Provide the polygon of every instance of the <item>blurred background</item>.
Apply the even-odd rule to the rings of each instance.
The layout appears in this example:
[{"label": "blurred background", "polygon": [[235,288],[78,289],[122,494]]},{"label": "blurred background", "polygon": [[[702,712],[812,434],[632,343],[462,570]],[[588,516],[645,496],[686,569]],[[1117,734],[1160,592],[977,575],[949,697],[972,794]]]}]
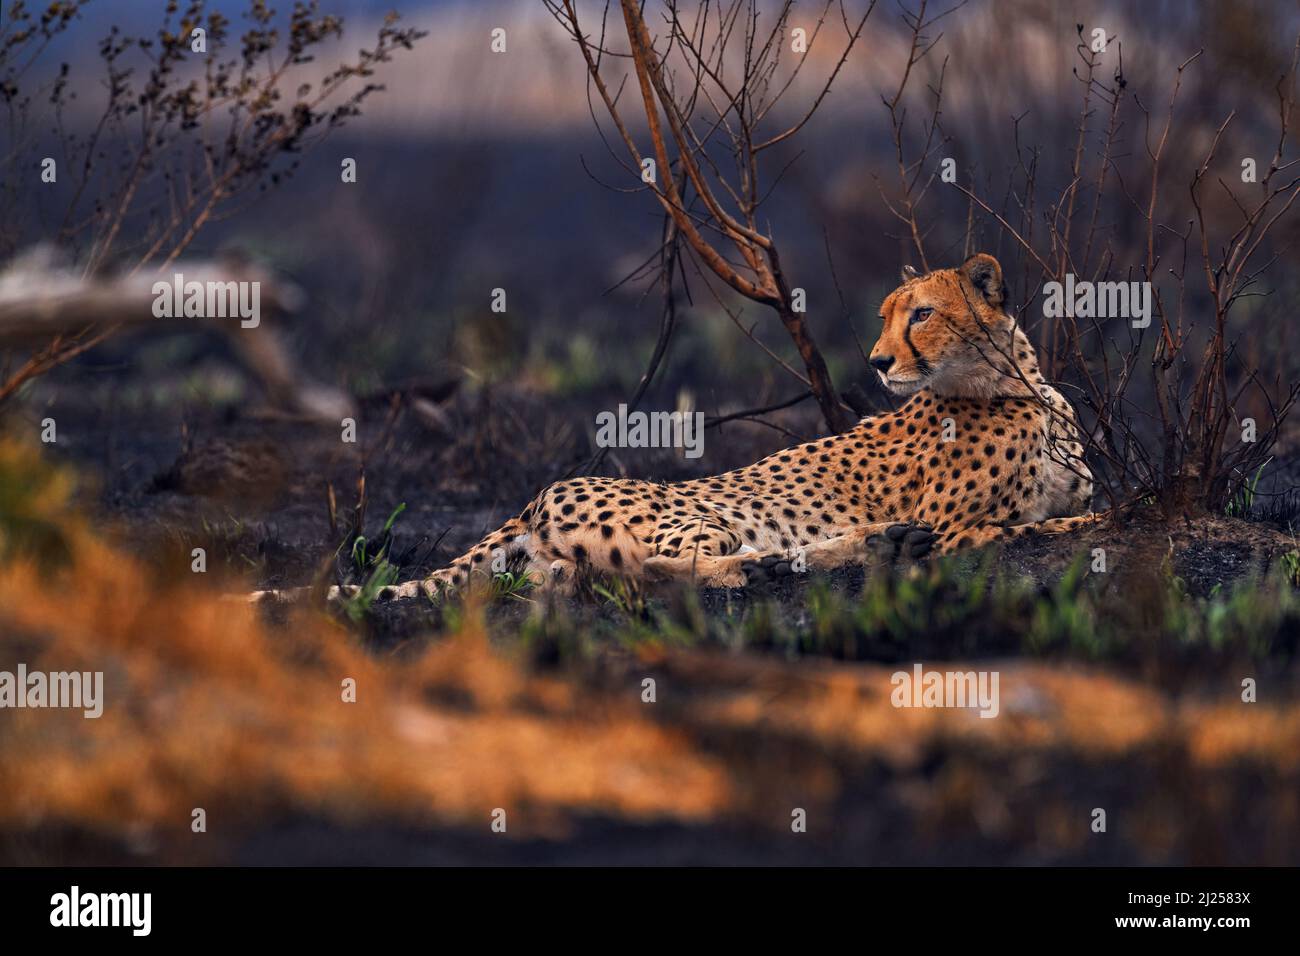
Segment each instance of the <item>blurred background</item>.
[{"label": "blurred background", "polygon": [[[650,195],[631,193],[592,122],[581,55],[541,3],[479,1],[399,4],[404,25],[428,32],[411,51],[382,66],[376,80],[387,86],[286,178],[203,228],[191,249],[200,254],[236,245],[264,258],[310,290],[310,304],[289,326],[293,349],[319,378],[361,393],[451,363],[486,381],[515,383],[561,395],[598,389],[626,395],[643,372],[658,332],[659,295],[643,280],[609,290],[654,253],[662,216]],[[961,179],[998,209],[1016,210],[1009,174],[1035,150],[1040,205],[1068,186],[1083,86],[1076,75],[1077,25],[1105,28],[1112,45],[1097,76],[1110,84],[1121,54],[1128,91],[1162,120],[1178,64],[1204,48],[1179,93],[1178,125],[1166,158],[1171,228],[1183,221],[1185,185],[1219,123],[1236,110],[1221,156],[1224,171],[1253,154],[1265,168],[1276,143],[1276,82],[1288,65],[1298,12],[1278,2],[1058,3],[1034,0],[988,0],[961,5],[927,32],[939,43],[918,68],[904,98],[909,159],[918,154],[940,71],[946,66],[941,124],[950,141],[934,155],[955,158]],[[911,37],[895,3],[879,3],[825,103],[801,133],[767,155],[761,179],[773,191],[764,211],[782,247],[790,282],[807,290],[810,320],[838,384],[866,381],[852,332],[868,347],[877,331],[877,305],[916,253],[881,198],[898,198],[898,174],[885,104],[897,86]],[[656,407],[671,406],[683,386],[710,415],[738,393],[752,407],[789,391],[772,361],[741,335],[697,282],[657,385]],[[126,35],[148,35],[158,27],[155,4],[91,4],[34,66],[50,75],[66,60],[77,96],[63,122],[92,125],[104,95],[98,44],[112,25]],[[949,266],[963,257],[970,203],[953,189],[931,188],[920,211],[932,263]],[[52,235],[63,210],[34,189],[16,193],[0,230],[0,256]],[[840,55],[843,29],[833,21],[770,124],[775,129],[805,108]],[[1113,160],[1129,194],[1142,202],[1150,177],[1142,121],[1130,99]],[[1143,249],[1144,224],[1119,190],[1100,218],[1123,275]],[[389,4],[341,0],[322,7],[345,17],[345,36],[324,46],[341,56],[373,34]],[[134,340],[121,360],[175,372],[185,345]],[[975,245],[1000,255],[1013,278],[1022,259],[983,214],[974,216]],[[773,316],[750,304],[744,315],[760,339],[786,358],[793,354]],[[1275,317],[1242,347],[1270,343],[1261,360],[1288,354],[1289,324]],[[1107,116],[1095,103],[1087,151],[1095,159]],[[340,185],[339,161],[357,159],[358,183]],[[488,52],[495,27],[507,29],[508,53]],[[207,4],[242,25],[238,0]],[[490,312],[491,289],[508,292],[507,314]],[[797,5],[792,22],[813,21],[819,5]],[[585,22],[597,24],[603,4],[578,4]],[[1294,270],[1279,266],[1269,280],[1284,291]],[[47,130],[36,126],[26,147],[37,152]],[[1277,245],[1289,250],[1297,228],[1292,220]],[[1042,302],[1034,298],[1024,307],[1031,329]],[[86,384],[119,385],[100,369]],[[326,51],[307,70],[331,63]]]}]

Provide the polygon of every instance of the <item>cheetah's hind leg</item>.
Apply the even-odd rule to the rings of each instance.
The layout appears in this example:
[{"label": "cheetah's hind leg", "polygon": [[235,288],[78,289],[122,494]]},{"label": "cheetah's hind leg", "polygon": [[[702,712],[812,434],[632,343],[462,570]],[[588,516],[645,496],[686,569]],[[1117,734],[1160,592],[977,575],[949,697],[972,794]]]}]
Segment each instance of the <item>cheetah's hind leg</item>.
[{"label": "cheetah's hind leg", "polygon": [[915,560],[919,560],[929,555],[941,537],[929,526],[922,523],[895,523],[889,525],[882,533],[872,537],[869,542],[878,556],[891,561],[901,558]]},{"label": "cheetah's hind leg", "polygon": [[744,561],[751,556],[747,553],[735,553],[726,555],[691,555],[678,556],[656,555],[646,558],[641,567],[647,579],[660,581],[679,580],[691,581],[700,586],[713,587],[740,588],[745,586],[746,580],[742,567]]},{"label": "cheetah's hind leg", "polygon": [[571,597],[575,592],[578,581],[578,567],[573,561],[565,559],[557,559],[549,562],[535,558],[529,560],[524,573],[531,579],[539,594],[554,594]]},{"label": "cheetah's hind leg", "polygon": [[926,525],[880,522],[864,526],[850,534],[840,535],[790,551],[756,554],[741,563],[748,585],[759,585],[807,570],[831,570],[864,562],[873,555],[891,560],[901,557],[919,559],[929,552],[937,536]]}]

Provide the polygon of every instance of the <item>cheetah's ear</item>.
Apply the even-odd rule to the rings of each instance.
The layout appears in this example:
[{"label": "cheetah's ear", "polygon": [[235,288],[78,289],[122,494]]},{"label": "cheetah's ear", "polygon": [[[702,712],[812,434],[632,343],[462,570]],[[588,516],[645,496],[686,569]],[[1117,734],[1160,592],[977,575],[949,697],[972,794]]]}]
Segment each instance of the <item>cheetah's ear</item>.
[{"label": "cheetah's ear", "polygon": [[901,281],[905,283],[913,279],[918,278],[919,274],[917,270],[912,265],[903,265],[901,271]]},{"label": "cheetah's ear", "polygon": [[962,264],[960,271],[980,293],[989,304],[996,309],[1002,309],[1008,297],[1008,292],[1000,265],[994,257],[986,253],[980,253],[971,257]]}]

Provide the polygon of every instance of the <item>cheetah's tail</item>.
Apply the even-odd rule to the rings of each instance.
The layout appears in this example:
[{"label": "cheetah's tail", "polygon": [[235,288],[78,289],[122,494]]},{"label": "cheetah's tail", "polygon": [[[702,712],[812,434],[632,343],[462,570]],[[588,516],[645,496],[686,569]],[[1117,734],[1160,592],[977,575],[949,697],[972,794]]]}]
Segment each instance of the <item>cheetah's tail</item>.
[{"label": "cheetah's tail", "polygon": [[489,577],[493,574],[505,570],[520,557],[527,554],[526,544],[529,532],[529,524],[533,510],[531,506],[520,515],[510,519],[444,568],[435,571],[422,583],[430,594],[441,588],[456,588],[466,584],[472,575],[482,574]]},{"label": "cheetah's tail", "polygon": [[[525,544],[532,507],[522,514],[512,518],[446,567],[435,571],[422,580],[413,580],[382,587],[375,596],[379,600],[436,595],[443,590],[464,585],[472,574],[490,575],[509,564],[526,552]],[[254,591],[246,599],[251,603],[287,601],[306,597],[314,590],[309,587]],[[360,585],[341,585],[328,588],[328,600],[334,601],[352,597],[363,590]]]}]

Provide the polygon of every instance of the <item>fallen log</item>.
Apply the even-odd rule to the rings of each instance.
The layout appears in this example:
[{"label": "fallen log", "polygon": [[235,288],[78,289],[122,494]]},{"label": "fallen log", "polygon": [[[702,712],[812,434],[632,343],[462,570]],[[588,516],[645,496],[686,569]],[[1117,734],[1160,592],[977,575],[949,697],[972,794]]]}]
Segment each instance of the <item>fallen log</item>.
[{"label": "fallen log", "polygon": [[165,333],[191,329],[198,323],[227,335],[239,355],[265,388],[271,403],[280,411],[334,421],[353,413],[354,403],[343,391],[313,382],[296,366],[276,332],[261,319],[275,319],[301,310],[306,298],[301,288],[252,259],[236,255],[177,261],[163,273],[85,274],[62,260],[50,246],[38,246],[17,257],[0,274],[0,349],[39,349],[61,336],[77,336],[152,326]]}]

